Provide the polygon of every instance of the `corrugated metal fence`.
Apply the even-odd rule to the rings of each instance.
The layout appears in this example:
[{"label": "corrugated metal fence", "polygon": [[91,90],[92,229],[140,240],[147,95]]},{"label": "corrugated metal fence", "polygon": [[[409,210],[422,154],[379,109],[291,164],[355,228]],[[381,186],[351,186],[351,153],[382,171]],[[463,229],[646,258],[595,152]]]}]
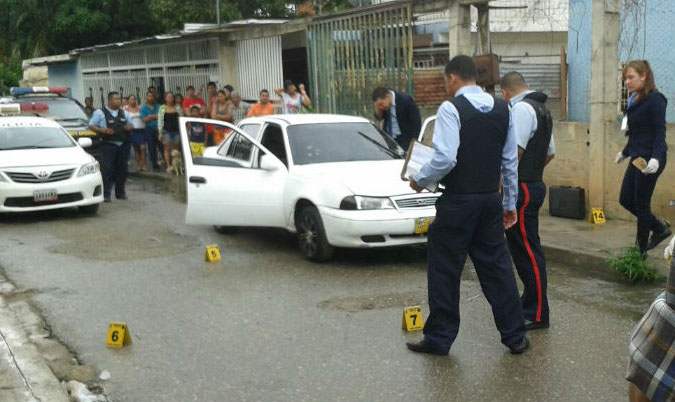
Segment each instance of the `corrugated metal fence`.
[{"label": "corrugated metal fence", "polygon": [[372,103],[370,96],[372,90],[380,85],[413,94],[412,69],[413,52],[412,11],[410,3],[381,6],[369,12],[347,13],[336,16],[315,19],[308,32],[308,55],[312,96],[315,110],[325,113],[337,113],[367,116],[372,116]]},{"label": "corrugated metal fence", "polygon": [[274,96],[274,88],[281,88],[283,81],[282,44],[280,36],[256,39],[237,41],[238,72],[239,84],[241,94],[244,99],[257,99],[261,89],[266,89]]},{"label": "corrugated metal fence", "polygon": [[[202,39],[196,40],[135,48],[83,54],[80,58],[85,96],[93,95],[95,107],[101,107],[109,91],[119,91],[125,96],[132,94],[137,95],[144,99],[147,88],[152,85],[157,86],[162,82],[165,91],[184,93],[186,85],[192,85],[196,88],[205,87],[208,81],[219,81],[218,39]],[[204,90],[202,96],[206,95]]]}]

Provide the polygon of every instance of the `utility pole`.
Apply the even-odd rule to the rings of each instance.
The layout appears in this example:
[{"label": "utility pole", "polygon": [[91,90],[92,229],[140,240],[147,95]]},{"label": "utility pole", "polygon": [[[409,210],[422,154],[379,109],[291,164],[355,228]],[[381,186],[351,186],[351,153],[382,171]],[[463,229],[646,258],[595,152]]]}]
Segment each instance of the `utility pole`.
[{"label": "utility pole", "polygon": [[220,0],[216,0],[216,7],[217,25],[220,26],[220,4],[219,6]]}]

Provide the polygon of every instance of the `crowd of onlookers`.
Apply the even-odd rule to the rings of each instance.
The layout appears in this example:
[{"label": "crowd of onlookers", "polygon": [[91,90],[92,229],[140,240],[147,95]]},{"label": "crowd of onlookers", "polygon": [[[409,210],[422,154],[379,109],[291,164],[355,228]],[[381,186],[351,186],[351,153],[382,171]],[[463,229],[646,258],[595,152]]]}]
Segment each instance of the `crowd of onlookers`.
[{"label": "crowd of onlookers", "polygon": [[[283,88],[274,89],[274,93],[281,99],[277,102],[271,102],[270,93],[267,89],[260,90],[258,102],[253,104],[243,101],[241,94],[230,85],[226,85],[219,90],[215,82],[208,82],[205,94],[203,86],[197,91],[194,86],[188,85],[185,90],[185,95],[166,91],[161,97],[156,88],[152,86],[148,88],[144,102],[135,95],[122,96],[122,109],[129,114],[133,130],[130,137],[135,161],[139,171],[146,171],[149,157],[152,170],[158,172],[162,170],[162,163],[168,173],[171,169],[171,155],[174,150],[181,152],[179,118],[185,116],[204,118],[226,122],[236,125],[245,118],[275,114],[278,106],[283,114],[290,114],[311,112],[311,101],[302,83],[296,86],[292,81],[286,80]],[[213,124],[194,124],[187,127],[192,156],[201,156],[206,147],[216,145],[225,139],[231,130]],[[94,113],[93,100],[90,96],[85,101],[85,109],[90,116]]]}]

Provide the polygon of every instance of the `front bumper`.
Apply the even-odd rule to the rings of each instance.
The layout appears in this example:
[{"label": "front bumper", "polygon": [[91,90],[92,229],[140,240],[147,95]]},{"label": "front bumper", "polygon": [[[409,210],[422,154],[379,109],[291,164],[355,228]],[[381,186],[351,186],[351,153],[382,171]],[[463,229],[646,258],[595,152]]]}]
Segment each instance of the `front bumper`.
[{"label": "front bumper", "polygon": [[[96,173],[80,177],[76,176],[66,180],[48,183],[28,183],[0,182],[0,213],[38,211],[81,206],[96,204],[103,202],[103,187],[101,173]],[[60,200],[41,203],[33,203],[34,192],[41,190],[56,190]]]},{"label": "front bumper", "polygon": [[435,218],[435,207],[417,208],[409,210],[367,210],[349,211],[323,207],[319,208],[329,244],[336,247],[365,248],[396,246],[427,243],[427,234],[415,234],[415,228],[416,220],[420,218]]}]

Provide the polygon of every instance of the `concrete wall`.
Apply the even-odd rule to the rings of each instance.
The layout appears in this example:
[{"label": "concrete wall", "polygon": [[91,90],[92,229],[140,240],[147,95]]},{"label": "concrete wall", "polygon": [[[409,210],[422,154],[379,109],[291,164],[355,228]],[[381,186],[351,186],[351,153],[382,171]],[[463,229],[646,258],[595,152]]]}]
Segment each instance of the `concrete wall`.
[{"label": "concrete wall", "polygon": [[[581,187],[586,189],[587,212],[593,205],[588,204],[590,135],[588,124],[576,122],[557,122],[554,126],[554,133],[556,144],[556,157],[545,170],[545,181],[548,186],[560,186]],[[605,211],[609,219],[634,220],[632,216],[619,205],[619,195],[622,181],[628,162],[618,165],[614,163],[615,156],[625,145],[627,140],[620,132],[618,123],[610,123],[610,129],[616,132],[616,136],[609,138],[605,155],[605,196],[606,204]],[[668,206],[670,200],[675,200],[675,188],[669,185],[667,178],[675,176],[675,164],[670,163],[666,168],[658,182],[652,203],[653,212],[670,220],[675,220],[675,208]],[[669,137],[667,141],[670,149],[675,149],[675,138]],[[544,214],[548,212],[548,198],[543,207]],[[668,124],[668,130],[675,130],[675,124]]]},{"label": "concrete wall", "polygon": [[570,0],[568,40],[567,48],[568,58],[568,121],[588,122],[590,117],[589,101],[591,61],[591,23],[592,13],[591,0]]},{"label": "concrete wall", "polygon": [[84,104],[84,94],[78,60],[62,63],[48,64],[49,85],[57,87],[69,87],[71,90],[71,96]]},{"label": "concrete wall", "polygon": [[230,84],[235,88],[239,88],[237,53],[236,41],[227,41],[224,36],[220,38],[219,45],[220,81],[223,85]]}]

